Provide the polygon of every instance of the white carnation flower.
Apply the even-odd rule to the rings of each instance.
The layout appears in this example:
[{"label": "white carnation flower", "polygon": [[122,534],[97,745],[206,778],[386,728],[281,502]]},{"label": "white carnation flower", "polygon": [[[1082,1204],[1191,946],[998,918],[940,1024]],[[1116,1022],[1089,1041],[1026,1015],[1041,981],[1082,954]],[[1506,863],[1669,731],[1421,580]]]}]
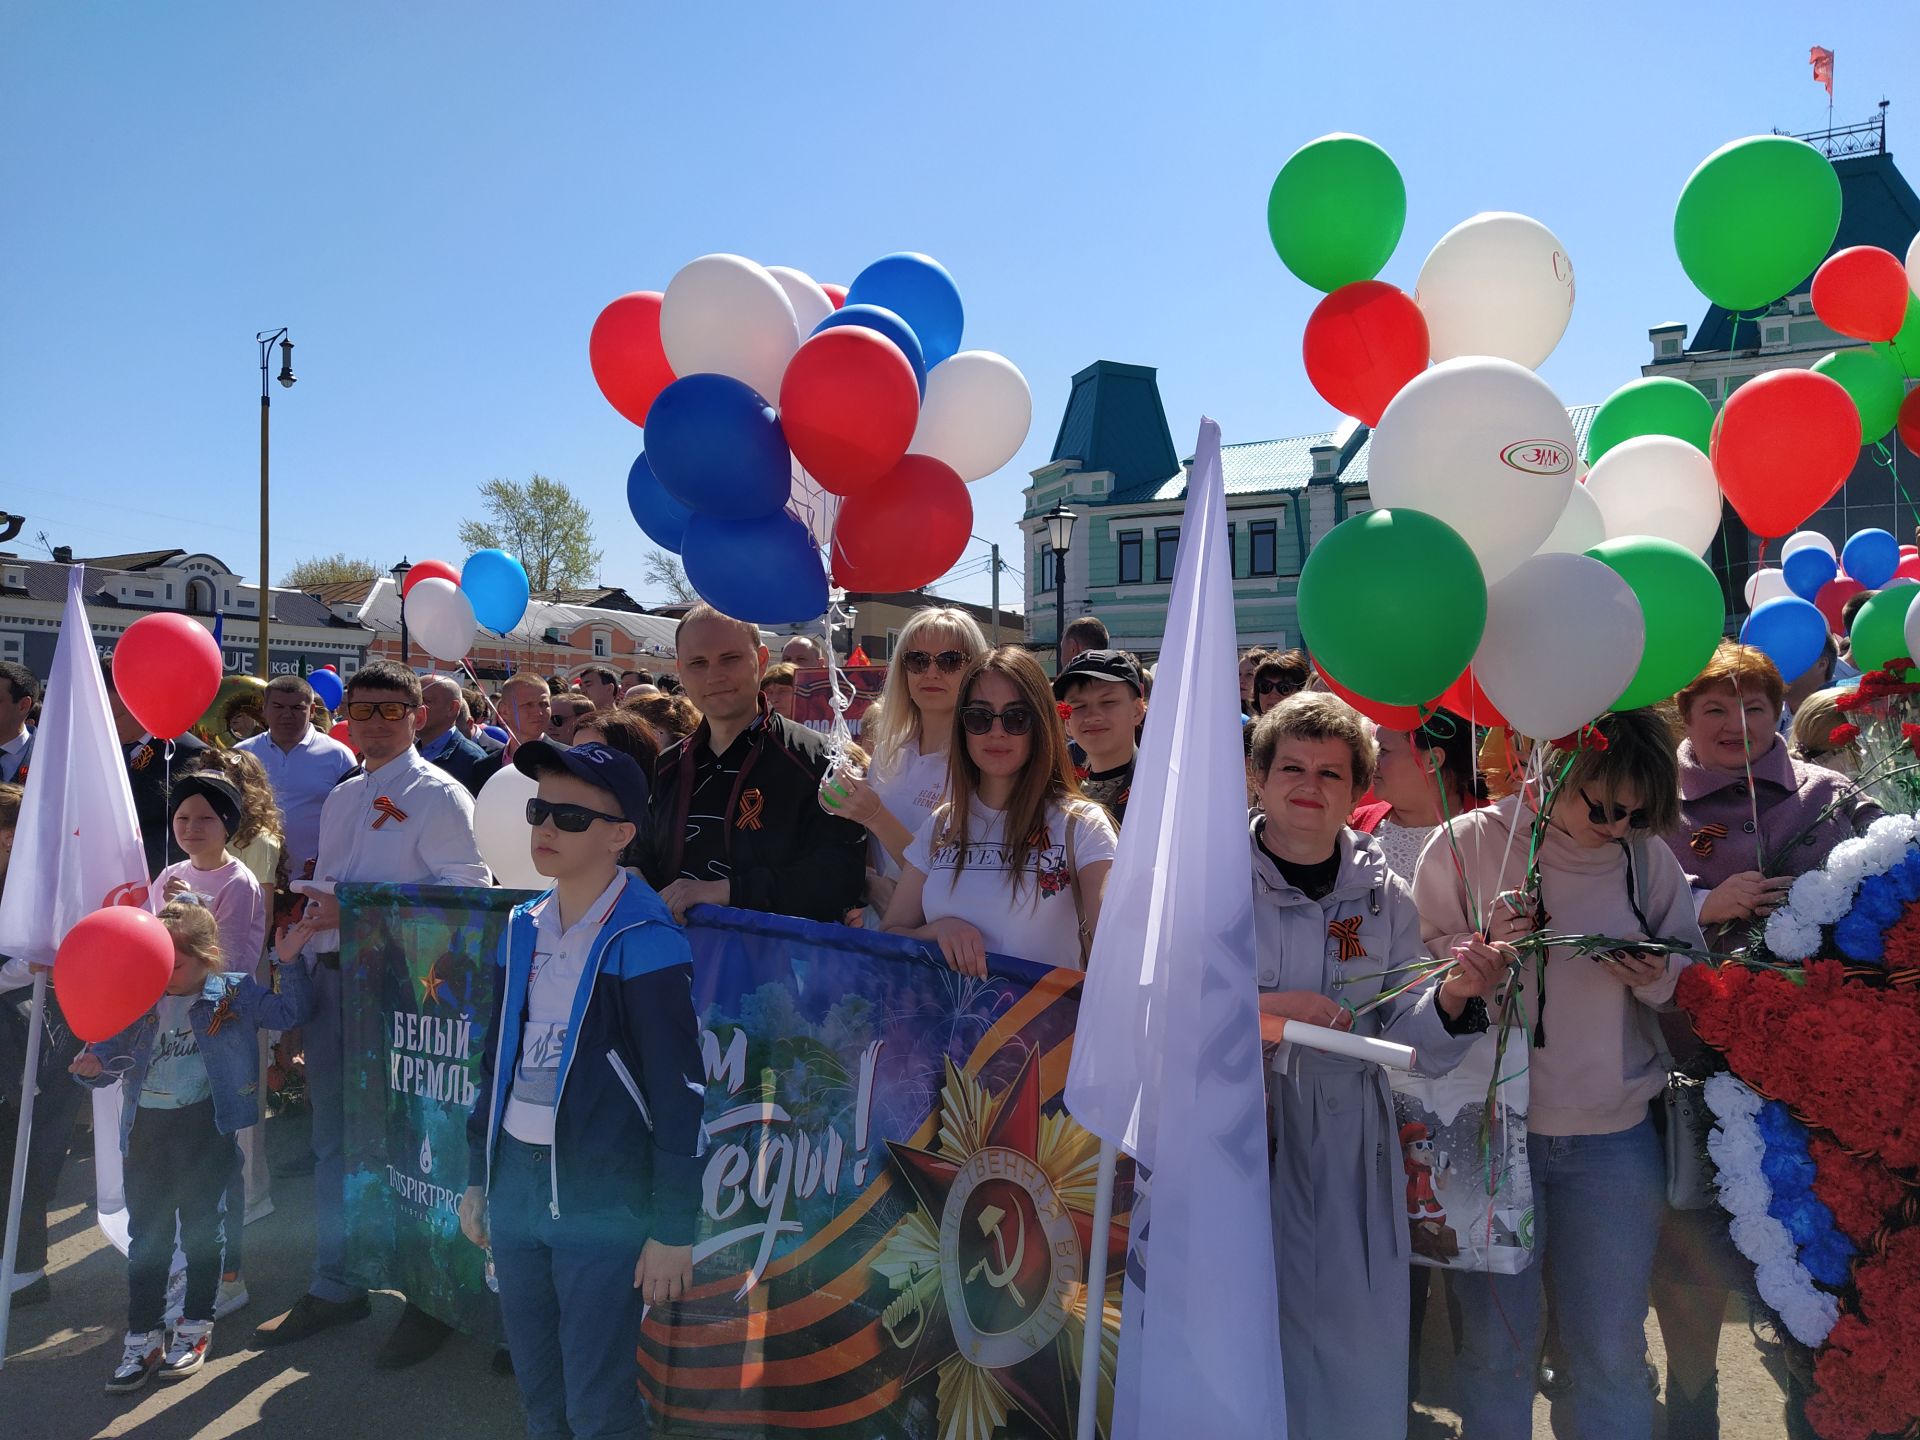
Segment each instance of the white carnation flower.
[{"label": "white carnation flower", "polygon": [[1780,1222],[1765,1214],[1763,1209],[1761,1213],[1734,1216],[1730,1226],[1730,1233],[1736,1247],[1758,1267],[1764,1268],[1770,1264],[1795,1263],[1797,1252],[1790,1235]]},{"label": "white carnation flower", "polygon": [[1865,838],[1868,849],[1867,873],[1872,875],[1883,874],[1901,860],[1908,846],[1907,838],[1887,831],[1875,832],[1875,827],[1871,827]]},{"label": "white carnation flower", "polygon": [[1819,924],[1802,917],[1789,908],[1778,910],[1768,919],[1765,929],[1765,939],[1768,950],[1778,958],[1789,960],[1805,959],[1814,955],[1819,948],[1821,935]]},{"label": "white carnation flower", "polygon": [[1853,896],[1853,885],[1824,870],[1813,870],[1803,874],[1794,881],[1789,893],[1789,909],[1804,921],[1819,925],[1833,924],[1845,915],[1850,908]]},{"label": "white carnation flower", "polygon": [[1741,1217],[1766,1218],[1771,1195],[1769,1184],[1757,1171],[1750,1173],[1729,1173],[1723,1170],[1719,1178],[1719,1197],[1722,1207],[1737,1219]]},{"label": "white carnation flower", "polygon": [[1868,842],[1864,838],[1852,837],[1837,844],[1829,854],[1825,866],[1827,873],[1851,887],[1856,885],[1866,876],[1870,850]]},{"label": "white carnation flower", "polygon": [[1833,1297],[1818,1291],[1805,1269],[1795,1261],[1764,1264],[1756,1268],[1756,1285],[1763,1300],[1780,1315],[1783,1325],[1802,1343],[1814,1348],[1822,1344],[1837,1318],[1837,1305]]},{"label": "white carnation flower", "polygon": [[1720,1072],[1709,1078],[1704,1087],[1706,1101],[1715,1114],[1725,1120],[1732,1118],[1751,1119],[1759,1114],[1765,1103],[1750,1087],[1729,1072]]},{"label": "white carnation flower", "polygon": [[1885,841],[1902,850],[1920,834],[1920,820],[1907,815],[1883,815],[1871,823],[1866,833],[1866,839],[1877,842]]}]

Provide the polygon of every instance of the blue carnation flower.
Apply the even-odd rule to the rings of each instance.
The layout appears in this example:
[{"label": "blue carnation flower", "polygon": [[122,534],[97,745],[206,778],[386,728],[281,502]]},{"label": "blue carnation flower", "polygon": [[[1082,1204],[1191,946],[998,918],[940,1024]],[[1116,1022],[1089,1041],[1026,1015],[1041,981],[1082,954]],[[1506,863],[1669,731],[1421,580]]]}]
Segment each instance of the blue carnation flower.
[{"label": "blue carnation flower", "polygon": [[1822,1243],[1835,1233],[1831,1211],[1808,1191],[1790,1196],[1776,1195],[1769,1206],[1769,1214],[1783,1224],[1798,1246],[1806,1247]]},{"label": "blue carnation flower", "polygon": [[1791,1152],[1805,1154],[1808,1148],[1807,1129],[1793,1114],[1786,1104],[1776,1099],[1765,1102],[1757,1118],[1757,1127],[1769,1150],[1783,1148]]},{"label": "blue carnation flower", "polygon": [[1886,875],[1875,875],[1862,882],[1853,907],[1853,914],[1864,914],[1883,928],[1892,924],[1900,918],[1904,907],[1892,881]]},{"label": "blue carnation flower", "polygon": [[1903,900],[1910,903],[1920,899],[1920,848],[1910,850],[1904,859],[1888,873]]},{"label": "blue carnation flower", "polygon": [[1866,963],[1878,963],[1884,959],[1884,924],[1876,922],[1857,908],[1839,921],[1835,928],[1835,940],[1844,953],[1856,961]]},{"label": "blue carnation flower", "polygon": [[1835,1233],[1803,1248],[1800,1253],[1800,1260],[1817,1284],[1830,1289],[1841,1289],[1848,1281],[1854,1248],[1844,1237]]},{"label": "blue carnation flower", "polygon": [[1803,1195],[1811,1189],[1815,1173],[1814,1163],[1806,1156],[1783,1150],[1769,1149],[1761,1164],[1762,1171],[1773,1190],[1776,1200],[1790,1200]]}]

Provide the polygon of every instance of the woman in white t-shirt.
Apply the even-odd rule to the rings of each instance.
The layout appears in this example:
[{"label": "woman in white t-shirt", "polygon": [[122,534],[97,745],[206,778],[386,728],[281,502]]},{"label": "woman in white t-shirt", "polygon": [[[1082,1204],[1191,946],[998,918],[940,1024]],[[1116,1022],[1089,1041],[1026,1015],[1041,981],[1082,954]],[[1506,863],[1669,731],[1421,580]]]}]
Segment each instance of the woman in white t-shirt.
[{"label": "woman in white t-shirt", "polygon": [[862,740],[873,758],[865,781],[835,776],[834,812],[863,825],[871,834],[868,891],[874,910],[883,916],[901,870],[901,862],[916,833],[946,796],[948,753],[963,671],[989,647],[977,622],[967,612],[954,608],[926,608],[913,613],[895,643],[874,724],[862,726]]},{"label": "woman in white t-shirt", "polygon": [[952,969],[984,978],[989,951],[1062,968],[1082,969],[1098,918],[1105,881],[1115,853],[1116,835],[1104,809],[1081,798],[1049,682],[1030,652],[1004,646],[976,658],[961,681],[949,758],[947,799],[927,818],[904,855],[902,874],[884,919],[887,931],[935,942]]}]

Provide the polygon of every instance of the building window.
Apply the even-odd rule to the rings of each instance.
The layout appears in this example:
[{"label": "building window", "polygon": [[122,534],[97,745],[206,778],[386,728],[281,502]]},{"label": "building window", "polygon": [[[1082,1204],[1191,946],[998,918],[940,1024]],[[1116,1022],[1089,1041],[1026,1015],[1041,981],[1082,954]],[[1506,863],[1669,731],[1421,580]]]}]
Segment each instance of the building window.
[{"label": "building window", "polygon": [[1271,576],[1277,574],[1277,524],[1274,520],[1253,521],[1250,526],[1250,537],[1249,574],[1253,576]]},{"label": "building window", "polygon": [[1680,343],[1677,339],[1662,339],[1659,343],[1659,354],[1663,357],[1673,357],[1678,355]]},{"label": "building window", "polygon": [[1358,513],[1370,508],[1370,496],[1368,490],[1364,485],[1348,489],[1346,493],[1346,504],[1348,513]]},{"label": "building window", "polygon": [[1240,573],[1238,564],[1237,549],[1236,522],[1229,522],[1227,528],[1230,574],[1237,579]]},{"label": "building window", "polygon": [[1177,559],[1179,532],[1177,527],[1156,528],[1155,536],[1156,550],[1156,580],[1162,584],[1173,581]]},{"label": "building window", "polygon": [[890,662],[898,643],[900,634],[899,629],[890,627],[885,633],[884,649],[880,658],[885,661]]},{"label": "building window", "polygon": [[1782,326],[1764,326],[1763,331],[1763,344],[1770,345],[1785,343],[1787,336],[1786,328]]},{"label": "building window", "polygon": [[1739,375],[1737,376],[1729,376],[1725,381],[1725,394],[1730,397],[1738,388],[1753,377],[1749,375]]},{"label": "building window", "polygon": [[1117,584],[1137,584],[1143,580],[1142,568],[1143,536],[1140,530],[1131,530],[1118,533],[1118,565]]},{"label": "building window", "polygon": [[1711,401],[1719,399],[1719,383],[1717,379],[1710,377],[1694,379],[1693,383],[1706,399]]},{"label": "building window", "polygon": [[1037,571],[1038,575],[1038,588],[1042,594],[1053,592],[1056,586],[1056,556],[1050,545],[1044,542],[1039,547]]},{"label": "building window", "polygon": [[610,654],[608,637],[602,634],[594,634],[592,642],[594,658],[607,658]]}]

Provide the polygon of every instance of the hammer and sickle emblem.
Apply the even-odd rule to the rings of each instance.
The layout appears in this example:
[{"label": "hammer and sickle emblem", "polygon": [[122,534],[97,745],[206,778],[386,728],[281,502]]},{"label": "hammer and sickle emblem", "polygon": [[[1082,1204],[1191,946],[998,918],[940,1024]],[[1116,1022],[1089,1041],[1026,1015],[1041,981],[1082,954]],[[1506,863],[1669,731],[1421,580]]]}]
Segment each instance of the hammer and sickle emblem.
[{"label": "hammer and sickle emblem", "polygon": [[983,1274],[990,1288],[1007,1290],[1016,1304],[1024,1309],[1027,1303],[1019,1288],[1013,1282],[1023,1263],[1026,1237],[1023,1218],[1015,1216],[1018,1232],[1011,1258],[1007,1255],[1007,1242],[1003,1227],[1007,1213],[998,1206],[985,1206],[977,1218],[982,1234],[992,1236],[998,1249],[1000,1268],[995,1270],[987,1257],[980,1259],[965,1276],[968,1283]]},{"label": "hammer and sickle emblem", "polygon": [[[907,1291],[892,1302],[883,1313],[881,1322],[895,1348],[909,1348],[919,1337],[925,1328],[926,1316],[918,1291],[918,1284],[923,1273],[919,1265],[910,1265],[908,1274],[904,1279],[896,1276],[892,1282],[894,1287]],[[910,1316],[912,1321],[911,1329],[903,1336],[899,1328]]]}]

